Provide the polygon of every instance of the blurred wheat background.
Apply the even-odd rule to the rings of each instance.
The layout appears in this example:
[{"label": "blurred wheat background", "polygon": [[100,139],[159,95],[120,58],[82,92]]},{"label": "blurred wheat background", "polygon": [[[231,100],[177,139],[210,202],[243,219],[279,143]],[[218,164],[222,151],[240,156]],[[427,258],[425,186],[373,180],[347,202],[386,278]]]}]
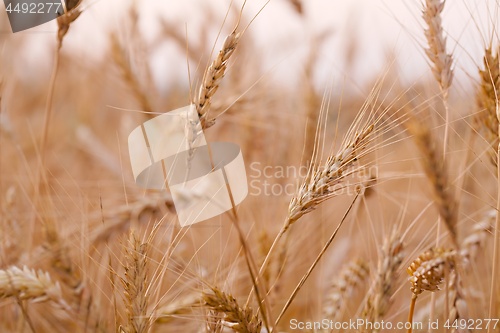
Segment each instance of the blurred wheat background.
[{"label": "blurred wheat background", "polygon": [[[498,174],[499,4],[494,1],[451,0],[401,1],[328,1],[324,0],[220,1],[71,1],[67,13],[55,21],[12,35],[5,10],[1,9],[0,122],[0,332],[328,332],[332,331],[379,332],[392,330],[362,327],[353,330],[322,327],[293,329],[291,322],[362,319],[368,322],[403,322],[426,323],[420,331],[444,332],[499,331],[500,325],[486,327],[485,318],[500,318],[500,256]],[[231,141],[242,147],[250,193],[236,211],[181,229],[169,193],[142,189],[134,184],[127,147],[128,134],[145,120],[194,102],[208,141]],[[440,327],[429,329],[426,324],[439,319]]]}]

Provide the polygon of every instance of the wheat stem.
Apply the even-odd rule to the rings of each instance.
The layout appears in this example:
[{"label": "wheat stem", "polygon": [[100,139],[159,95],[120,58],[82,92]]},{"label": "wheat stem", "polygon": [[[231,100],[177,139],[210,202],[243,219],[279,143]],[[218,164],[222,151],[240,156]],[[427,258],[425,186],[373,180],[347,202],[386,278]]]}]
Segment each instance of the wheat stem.
[{"label": "wheat stem", "polygon": [[302,287],[329,247],[336,236],[342,225],[355,203],[360,193],[357,193],[355,197],[336,228],[320,252],[311,265],[308,270],[303,276],[288,299],[286,303],[277,318],[275,322],[275,326],[277,326],[288,308],[292,302],[295,298],[298,292]]},{"label": "wheat stem", "polygon": [[[494,232],[493,262],[492,267],[492,271],[490,293],[490,298],[489,307],[488,318],[497,318],[498,316],[497,310],[498,282],[500,274],[500,267],[499,263],[500,257],[500,192],[500,145],[499,143],[497,153],[497,211]],[[497,116],[500,124],[500,109],[497,103]],[[488,328],[488,333],[491,333],[493,329],[490,324]],[[499,126],[499,134],[500,132],[500,125]]]},{"label": "wheat stem", "polygon": [[411,299],[409,312],[408,317],[408,323],[410,323],[410,327],[408,328],[407,333],[412,333],[413,324],[413,320],[415,305],[416,301],[418,296],[416,294],[412,294],[412,298]]}]

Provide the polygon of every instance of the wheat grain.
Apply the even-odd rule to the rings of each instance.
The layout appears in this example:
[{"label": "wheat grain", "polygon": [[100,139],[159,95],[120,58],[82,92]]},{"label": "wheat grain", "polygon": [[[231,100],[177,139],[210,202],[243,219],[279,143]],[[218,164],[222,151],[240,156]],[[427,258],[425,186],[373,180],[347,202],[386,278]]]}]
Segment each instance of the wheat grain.
[{"label": "wheat grain", "polygon": [[432,65],[432,71],[435,78],[439,85],[442,96],[445,109],[445,125],[443,145],[443,153],[446,156],[450,123],[450,112],[448,104],[448,99],[449,89],[452,83],[453,77],[453,59],[451,55],[446,52],[446,39],[444,35],[441,19],[441,14],[445,4],[445,0],[425,0],[423,15],[424,20],[427,26],[424,30],[428,45],[428,48],[424,50]]},{"label": "wheat grain", "polygon": [[[455,262],[456,252],[453,250],[445,250],[441,248],[431,248],[431,249],[423,253],[408,266],[407,272],[410,276],[409,280],[411,284],[411,289],[412,295],[408,319],[408,322],[413,323],[413,316],[417,297],[424,291],[434,292],[440,289],[440,284],[444,281],[445,275],[455,268]],[[413,326],[411,325],[407,332],[411,333]]]},{"label": "wheat grain", "polygon": [[411,290],[414,295],[419,295],[424,291],[434,292],[440,290],[440,286],[444,279],[446,270],[454,269],[454,263],[455,251],[447,251],[441,248],[433,248],[423,253],[415,260],[411,263],[407,270],[407,272],[410,276],[409,280],[411,284]]}]

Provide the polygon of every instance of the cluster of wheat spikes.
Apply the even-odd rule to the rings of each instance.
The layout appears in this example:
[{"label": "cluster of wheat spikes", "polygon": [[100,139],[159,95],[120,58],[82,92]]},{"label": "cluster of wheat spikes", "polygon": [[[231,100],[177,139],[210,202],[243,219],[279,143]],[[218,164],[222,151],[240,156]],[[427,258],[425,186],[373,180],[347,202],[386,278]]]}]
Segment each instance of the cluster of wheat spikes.
[{"label": "cluster of wheat spikes", "polygon": [[[238,333],[321,332],[393,332],[377,325],[383,322],[411,324],[403,330],[437,332],[469,332],[471,321],[476,331],[500,332],[500,310],[500,163],[499,42],[496,37],[500,8],[488,7],[492,36],[480,36],[490,42],[482,48],[477,67],[471,74],[475,99],[455,92],[467,85],[457,84],[463,59],[449,50],[464,48],[470,56],[479,53],[447,35],[447,9],[452,1],[422,0],[420,32],[431,85],[424,76],[408,86],[398,81],[399,73],[387,68],[375,83],[343,91],[335,85],[324,84],[315,76],[336,33],[305,29],[314,17],[309,3],[301,0],[281,0],[282,9],[311,35],[299,47],[306,56],[300,64],[288,67],[288,73],[301,78],[297,84],[283,85],[260,61],[270,52],[259,47],[258,36],[252,31],[267,3],[251,18],[245,1],[232,1],[228,8],[204,5],[198,28],[186,27],[179,18],[157,18],[161,28],[155,37],[141,33],[144,0],[135,0],[123,17],[115,18],[119,26],[104,34],[108,43],[103,60],[87,59],[72,50],[68,39],[78,39],[97,1],[65,0],[64,13],[54,21],[53,61],[27,81],[24,68],[0,66],[0,332],[189,332]],[[242,148],[250,191],[246,200],[226,213],[190,227],[178,227],[174,203],[168,191],[141,190],[134,184],[128,160],[126,139],[132,129],[156,115],[188,104],[194,104],[207,138],[235,142]],[[158,89],[153,59],[171,59],[164,45],[184,53],[189,79]],[[1,35],[3,65],[24,49],[23,36],[12,38]],[[345,47],[346,67],[341,76],[349,75],[358,51],[354,43]],[[326,319],[333,324],[359,320],[371,324],[355,327],[315,325]],[[470,11],[471,20],[479,27],[486,25]],[[428,328],[425,323],[439,321],[438,328]],[[295,328],[294,323],[316,323]],[[272,190],[272,194],[253,191]]]}]

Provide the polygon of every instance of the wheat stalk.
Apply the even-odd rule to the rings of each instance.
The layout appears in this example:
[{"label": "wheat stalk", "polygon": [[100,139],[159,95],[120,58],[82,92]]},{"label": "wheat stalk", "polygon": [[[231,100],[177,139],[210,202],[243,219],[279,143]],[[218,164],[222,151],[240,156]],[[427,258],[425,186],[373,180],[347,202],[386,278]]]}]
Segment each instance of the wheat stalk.
[{"label": "wheat stalk", "polygon": [[443,144],[443,151],[445,156],[448,139],[449,126],[450,122],[449,118],[448,95],[449,89],[452,83],[453,77],[453,68],[452,70],[453,60],[452,55],[446,52],[446,40],[442,25],[441,14],[445,4],[445,0],[425,0],[425,4],[423,10],[423,17],[426,24],[425,35],[429,47],[424,51],[432,64],[432,71],[435,78],[439,85],[445,108],[445,130]]},{"label": "wheat stalk", "polygon": [[500,89],[500,73],[499,52],[497,48],[496,54],[493,54],[491,47],[485,50],[483,58],[484,69],[479,69],[480,83],[476,98],[477,104],[480,111],[475,120],[479,126],[479,130],[484,133],[487,141],[491,146],[490,155],[491,153],[491,160],[496,166],[497,160],[497,148],[499,141],[499,123],[496,112],[497,107],[498,93]]},{"label": "wheat stalk", "polygon": [[426,24],[425,35],[429,47],[425,50],[426,54],[433,65],[432,70],[434,76],[440,87],[443,92],[447,91],[451,85],[453,78],[453,71],[452,69],[453,59],[451,54],[447,54],[446,49],[446,40],[443,29],[441,15],[445,4],[445,0],[426,0],[423,11],[423,17]]},{"label": "wheat stalk", "polygon": [[[337,234],[347,217],[354,205],[359,196],[359,192],[354,198],[336,228],[322,248],[321,250],[312,263],[305,274],[304,274],[295,288],[289,297],[282,309],[275,322],[276,327],[295,298],[299,291],[303,286],[312,273],[315,268],[332,243]],[[276,332],[274,327],[271,333]]]},{"label": "wheat stalk", "polygon": [[[52,108],[55,85],[59,68],[60,56],[63,41],[72,23],[80,16],[81,12],[78,6],[81,0],[77,1],[73,1],[69,2],[65,13],[57,18],[58,29],[57,38],[57,48],[55,52],[54,66],[51,75],[45,109],[43,124],[43,128],[40,146],[40,154],[39,167],[36,174],[34,200],[34,206],[38,209],[42,210],[44,204],[40,202],[41,191],[44,190],[48,192],[48,184],[45,166],[45,160],[48,136],[50,131],[50,123],[52,115]],[[49,218],[43,220],[45,231],[45,235],[52,249],[55,249],[53,260],[56,269],[63,269],[67,274],[66,276],[73,280],[70,287],[75,288],[77,294],[80,290],[80,279],[71,267],[69,261],[63,256],[61,250],[65,247],[61,244],[59,233],[53,221]],[[37,214],[34,214],[34,220]]]},{"label": "wheat stalk", "polygon": [[36,271],[25,266],[21,268],[14,266],[0,271],[0,298],[15,297],[21,300],[25,300],[42,301],[51,300],[58,303],[64,304],[61,288],[58,282],[53,282],[48,272],[45,272],[41,270]]},{"label": "wheat stalk", "polygon": [[143,333],[148,331],[150,323],[147,314],[147,308],[149,295],[148,288],[148,273],[147,269],[148,259],[147,255],[149,246],[148,242],[142,243],[137,237],[135,233],[131,230],[129,236],[128,245],[126,248],[125,273],[125,277],[121,279],[124,289],[126,311],[128,319],[127,327],[121,329],[128,333]]},{"label": "wheat stalk", "polygon": [[[334,186],[340,184],[347,176],[352,175],[359,171],[362,167],[356,167],[356,161],[367,153],[366,149],[373,140],[374,129],[378,119],[373,119],[369,115],[369,119],[363,122],[367,109],[363,107],[362,111],[358,114],[343,141],[340,148],[336,154],[330,156],[326,161],[323,166],[318,166],[313,163],[309,166],[307,175],[300,185],[298,190],[289,203],[288,213],[284,223],[274,240],[269,251],[262,264],[259,271],[260,276],[266,269],[272,254],[277,245],[283,236],[290,227],[303,216],[312,211],[321,203],[337,195]],[[316,146],[313,155],[313,160],[317,158],[318,150]],[[376,97],[375,92],[372,97]],[[326,110],[322,108],[323,113]]]},{"label": "wheat stalk", "polygon": [[334,190],[334,186],[340,183],[346,176],[354,173],[358,170],[355,165],[362,152],[371,140],[371,135],[375,126],[372,124],[363,128],[344,144],[337,154],[330,156],[322,167],[317,167],[313,166],[307,177],[300,186],[296,195],[291,199],[288,210],[288,215],[284,225],[283,229],[287,229],[304,215],[312,211],[321,203],[337,195]]},{"label": "wheat stalk", "polygon": [[241,308],[233,296],[222,291],[215,287],[211,287],[212,293],[203,294],[203,298],[205,305],[216,312],[224,314],[224,319],[226,326],[230,327],[233,331],[241,333],[260,333],[261,331],[262,323],[257,314],[254,314],[250,307]]},{"label": "wheat stalk", "polygon": [[215,124],[215,118],[208,119],[208,114],[211,108],[211,99],[218,89],[223,77],[224,77],[230,57],[232,56],[239,42],[241,36],[241,32],[237,32],[235,28],[231,34],[226,37],[222,48],[205,73],[195,101],[196,108],[203,128],[208,128]]}]

